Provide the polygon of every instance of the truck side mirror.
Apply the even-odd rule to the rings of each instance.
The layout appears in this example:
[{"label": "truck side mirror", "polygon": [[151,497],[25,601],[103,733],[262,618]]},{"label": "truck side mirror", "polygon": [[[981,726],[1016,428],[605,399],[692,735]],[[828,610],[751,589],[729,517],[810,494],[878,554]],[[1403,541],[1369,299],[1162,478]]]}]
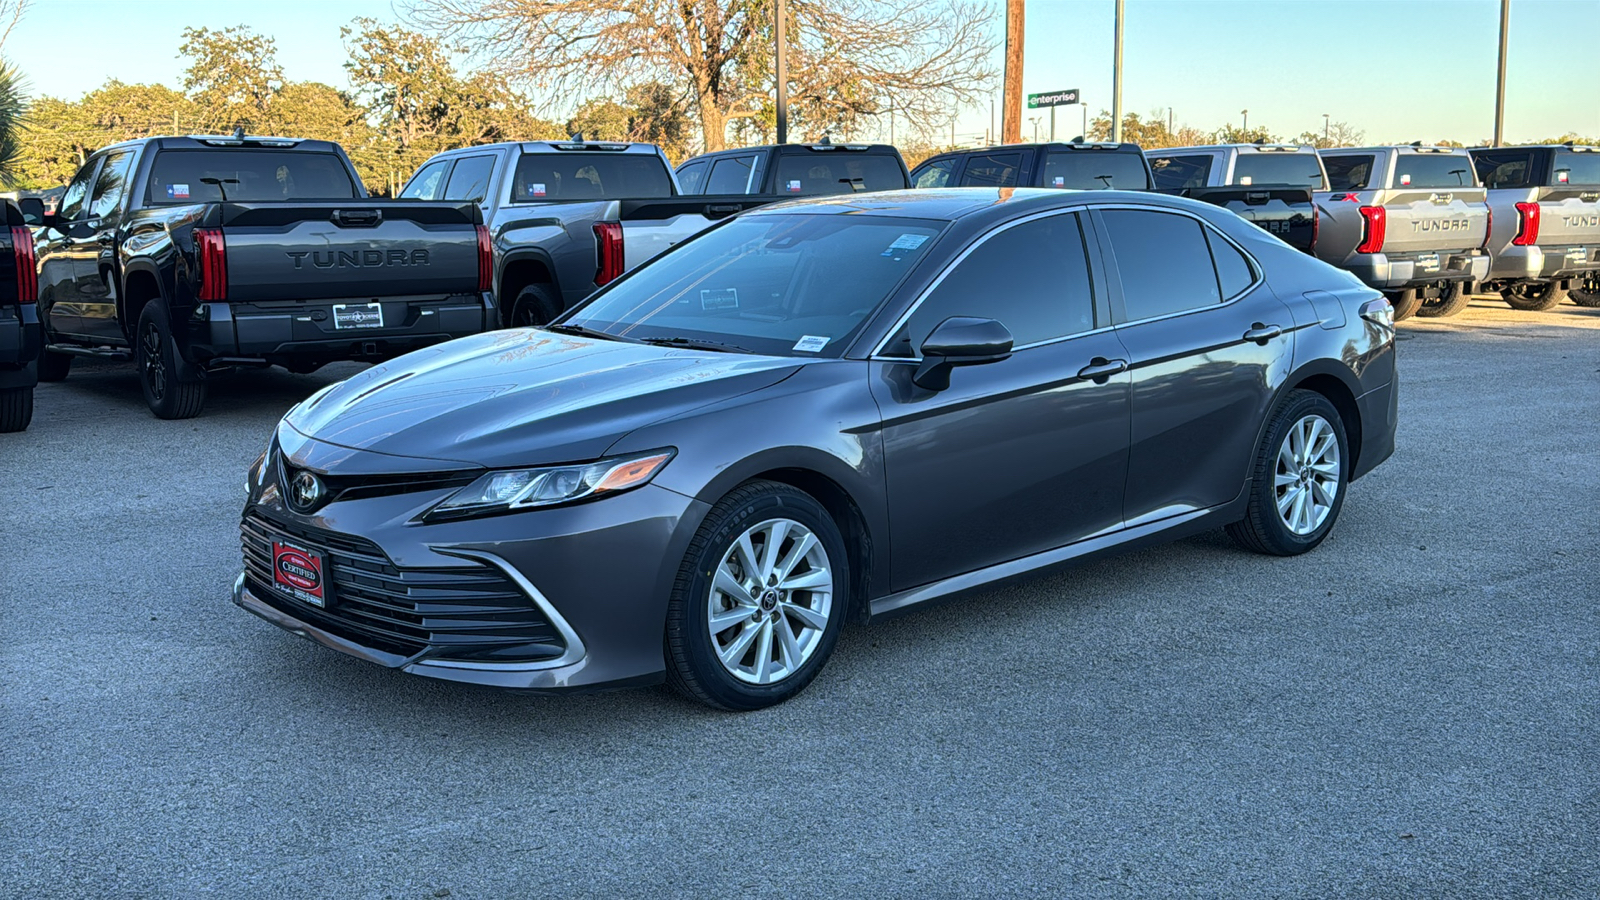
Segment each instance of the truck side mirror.
[{"label": "truck side mirror", "polygon": [[45,215],[45,208],[42,199],[34,197],[19,199],[18,205],[23,217],[24,223],[30,226],[40,226],[44,224]]}]

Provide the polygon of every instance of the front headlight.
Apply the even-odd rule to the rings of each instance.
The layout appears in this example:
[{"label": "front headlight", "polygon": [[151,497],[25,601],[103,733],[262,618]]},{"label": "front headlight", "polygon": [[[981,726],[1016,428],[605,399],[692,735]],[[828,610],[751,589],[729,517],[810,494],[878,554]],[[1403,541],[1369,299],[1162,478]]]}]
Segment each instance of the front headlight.
[{"label": "front headlight", "polygon": [[486,474],[427,511],[422,518],[429,522],[558,505],[619,492],[646,484],[676,453],[669,448],[604,459],[586,464],[497,471]]}]

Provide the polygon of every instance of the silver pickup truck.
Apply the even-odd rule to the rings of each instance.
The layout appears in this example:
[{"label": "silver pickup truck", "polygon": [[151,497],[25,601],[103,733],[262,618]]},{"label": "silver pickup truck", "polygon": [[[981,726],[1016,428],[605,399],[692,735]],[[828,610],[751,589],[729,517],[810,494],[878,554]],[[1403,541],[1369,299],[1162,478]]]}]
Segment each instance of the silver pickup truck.
[{"label": "silver pickup truck", "polygon": [[1600,148],[1569,144],[1562,145],[1485,148],[1470,151],[1478,176],[1486,188],[1495,223],[1489,243],[1491,261],[1487,287],[1498,291],[1511,307],[1526,310],[1547,310],[1569,295],[1577,305],[1600,308]]},{"label": "silver pickup truck", "polygon": [[1414,315],[1436,317],[1453,315],[1465,307],[1475,282],[1482,282],[1489,274],[1489,212],[1470,157],[1465,149],[1411,145],[1318,150],[1329,178],[1329,193],[1318,196],[1321,230],[1316,252],[1320,258],[1353,273],[1388,296],[1399,320]]},{"label": "silver pickup truck", "polygon": [[1226,207],[1297,249],[1312,253],[1319,237],[1318,215],[1314,198],[1327,187],[1324,170],[1315,149],[1306,145],[1269,144],[1231,144],[1153,149],[1145,151],[1157,191],[1185,196]]}]

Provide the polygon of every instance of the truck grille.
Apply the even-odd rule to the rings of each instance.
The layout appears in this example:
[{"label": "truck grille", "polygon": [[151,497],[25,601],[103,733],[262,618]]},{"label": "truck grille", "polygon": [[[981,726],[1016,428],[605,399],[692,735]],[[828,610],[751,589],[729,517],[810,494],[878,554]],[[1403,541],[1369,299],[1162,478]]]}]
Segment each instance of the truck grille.
[{"label": "truck grille", "polygon": [[[428,649],[430,658],[493,661],[526,661],[556,658],[565,651],[564,641],[545,615],[504,573],[488,565],[470,564],[450,568],[400,569],[374,544],[358,537],[271,521],[252,511],[240,524],[246,579],[259,599],[312,625],[366,647],[407,658]],[[305,603],[273,587],[272,541],[286,541],[322,553],[331,595],[326,609]]]}]

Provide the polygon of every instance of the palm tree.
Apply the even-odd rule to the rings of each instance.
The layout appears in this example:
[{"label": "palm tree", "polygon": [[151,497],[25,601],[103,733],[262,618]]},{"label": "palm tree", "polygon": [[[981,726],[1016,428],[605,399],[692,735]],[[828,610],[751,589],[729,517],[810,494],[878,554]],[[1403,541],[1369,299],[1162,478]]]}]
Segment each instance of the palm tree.
[{"label": "palm tree", "polygon": [[26,81],[15,67],[8,63],[0,63],[0,182],[10,185],[17,174],[17,166],[20,149],[20,136],[29,106]]}]

